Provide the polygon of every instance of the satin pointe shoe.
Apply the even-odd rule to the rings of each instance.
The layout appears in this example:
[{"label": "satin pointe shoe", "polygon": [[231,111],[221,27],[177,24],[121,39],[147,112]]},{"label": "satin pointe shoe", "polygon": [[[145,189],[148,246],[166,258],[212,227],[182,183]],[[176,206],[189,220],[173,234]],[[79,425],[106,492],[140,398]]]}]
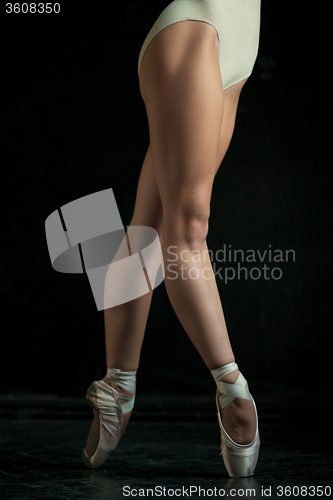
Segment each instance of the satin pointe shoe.
[{"label": "satin pointe shoe", "polygon": [[[111,451],[115,449],[121,437],[121,432],[123,420],[123,415],[132,410],[134,406],[135,396],[135,387],[136,371],[128,372],[124,372],[118,369],[108,369],[106,376],[119,386],[133,392],[131,395],[118,392],[116,389],[103,380],[95,381],[89,386],[86,396],[87,403],[98,412],[99,422],[99,441],[96,449],[92,456],[89,457],[85,448],[82,455],[83,462],[90,468],[94,469],[100,467],[108,457]],[[125,403],[120,404],[119,399],[125,400]]]},{"label": "satin pointe shoe", "polygon": [[[238,369],[238,365],[234,362],[211,371],[218,388],[223,394],[220,396],[216,395],[217,416],[221,435],[221,452],[224,464],[230,477],[248,477],[253,475],[258,460],[260,444],[257,409],[253,398],[246,386],[246,380],[240,372],[238,378],[234,384],[223,382],[222,381],[228,374]],[[236,397],[246,399],[253,402],[256,416],[256,431],[254,439],[251,443],[243,445],[235,443],[223,427],[220,410],[235,399]]]}]

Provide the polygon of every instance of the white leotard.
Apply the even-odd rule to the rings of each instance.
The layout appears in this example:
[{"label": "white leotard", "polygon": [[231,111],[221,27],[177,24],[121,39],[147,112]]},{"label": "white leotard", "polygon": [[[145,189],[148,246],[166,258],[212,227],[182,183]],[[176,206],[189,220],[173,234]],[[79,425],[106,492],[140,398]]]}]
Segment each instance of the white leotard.
[{"label": "white leotard", "polygon": [[147,47],[156,34],[166,27],[177,22],[187,20],[196,20],[205,22],[211,25],[216,29],[219,40],[219,58],[223,87],[225,89],[250,76],[258,53],[260,22],[260,0],[174,0],[161,13],[152,27],[142,45],[138,62],[138,72],[140,76],[140,67],[143,56]]}]

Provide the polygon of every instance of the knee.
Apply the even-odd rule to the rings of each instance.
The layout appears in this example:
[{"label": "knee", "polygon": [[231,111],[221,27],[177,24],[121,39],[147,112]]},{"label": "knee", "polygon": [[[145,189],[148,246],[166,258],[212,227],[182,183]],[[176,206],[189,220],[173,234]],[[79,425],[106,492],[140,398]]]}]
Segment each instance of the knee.
[{"label": "knee", "polygon": [[210,201],[200,198],[191,197],[174,208],[170,222],[173,226],[173,232],[176,232],[178,241],[181,241],[187,245],[190,249],[200,249],[201,245],[205,242],[208,231],[208,224],[210,213]]},{"label": "knee", "polygon": [[183,238],[190,248],[195,249],[199,248],[206,240],[208,229],[208,224],[210,212],[210,205],[204,201],[189,200],[181,209],[180,217],[181,219],[181,226],[183,229]]}]

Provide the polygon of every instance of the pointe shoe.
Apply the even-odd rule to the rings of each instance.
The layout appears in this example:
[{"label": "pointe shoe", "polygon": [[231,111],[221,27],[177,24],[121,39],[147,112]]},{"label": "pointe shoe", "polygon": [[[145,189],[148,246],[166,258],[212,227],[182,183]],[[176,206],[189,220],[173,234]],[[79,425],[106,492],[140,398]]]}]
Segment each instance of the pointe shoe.
[{"label": "pointe shoe", "polygon": [[[253,398],[246,386],[246,381],[240,371],[238,378],[234,384],[223,382],[220,380],[238,368],[237,363],[231,363],[216,370],[211,370],[216,381],[218,388],[223,394],[220,396],[216,395],[216,399],[217,413],[221,436],[221,452],[224,464],[230,477],[248,477],[253,475],[258,459],[260,444],[257,409]],[[234,400],[236,397],[246,399],[252,401],[254,405],[256,417],[256,431],[254,439],[251,443],[243,445],[236,443],[229,435],[223,426],[220,412],[222,408]]]},{"label": "pointe shoe", "polygon": [[[102,380],[92,382],[87,391],[86,398],[88,404],[98,412],[99,420],[99,442],[97,447],[92,456],[88,456],[85,448],[82,455],[83,462],[90,468],[94,469],[100,467],[108,457],[111,451],[115,449],[120,439],[123,420],[123,414],[128,412],[130,407],[133,407],[135,394],[128,395],[123,393],[119,394],[116,389],[111,386]],[[128,401],[121,406],[118,398]]]}]

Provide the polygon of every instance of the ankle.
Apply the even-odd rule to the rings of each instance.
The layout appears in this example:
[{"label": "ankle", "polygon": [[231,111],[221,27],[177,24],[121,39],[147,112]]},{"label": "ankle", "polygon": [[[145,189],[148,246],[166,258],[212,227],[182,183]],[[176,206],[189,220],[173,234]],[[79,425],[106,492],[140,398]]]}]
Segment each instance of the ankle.
[{"label": "ankle", "polygon": [[[234,411],[241,410],[245,410],[250,407],[253,407],[253,402],[242,398],[236,397],[235,399],[226,405],[223,409],[223,411],[227,411],[231,410]],[[217,393],[218,397],[219,397],[224,394],[217,388]],[[222,414],[222,410],[220,407],[220,411]]]},{"label": "ankle", "polygon": [[134,393],[119,386],[118,384],[111,380],[106,376],[102,379],[102,380],[112,387],[120,394],[126,394],[130,395],[134,394]]},{"label": "ankle", "polygon": [[118,398],[123,410],[124,415],[132,410],[134,405],[135,400],[136,386],[136,376],[137,370],[129,371],[124,371],[118,368],[111,368],[107,367],[107,372],[103,380],[111,386],[116,390],[118,394]]},{"label": "ankle", "polygon": [[223,382],[234,384],[237,380],[239,375],[239,371],[240,370],[236,369],[234,371],[230,373],[226,376],[223,378]]}]

